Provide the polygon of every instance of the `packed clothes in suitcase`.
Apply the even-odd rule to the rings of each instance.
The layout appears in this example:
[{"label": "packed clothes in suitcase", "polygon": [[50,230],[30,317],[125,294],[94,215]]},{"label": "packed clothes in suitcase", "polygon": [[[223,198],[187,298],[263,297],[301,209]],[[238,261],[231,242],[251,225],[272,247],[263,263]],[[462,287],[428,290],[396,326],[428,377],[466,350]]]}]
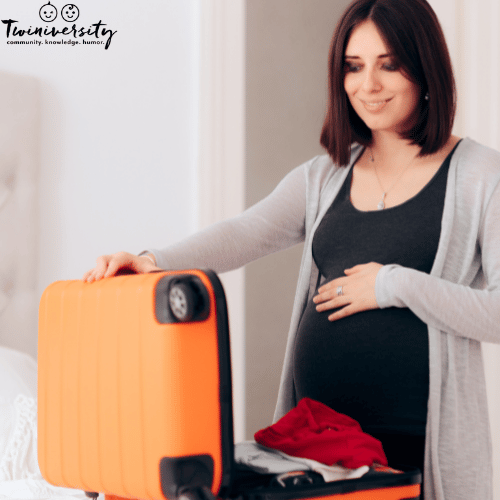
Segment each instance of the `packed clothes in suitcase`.
[{"label": "packed clothes in suitcase", "polygon": [[230,354],[227,312],[223,289],[217,276],[211,271],[190,270],[112,277],[94,283],[63,281],[52,284],[43,292],[39,314],[38,460],[43,475],[51,484],[105,494],[108,500],[116,497],[157,500],[228,498],[248,500],[285,500],[300,499],[387,500],[418,499],[420,494],[420,471],[379,467],[360,478],[326,482],[318,481],[314,474],[299,472],[276,476],[252,472],[239,466],[234,458]]}]

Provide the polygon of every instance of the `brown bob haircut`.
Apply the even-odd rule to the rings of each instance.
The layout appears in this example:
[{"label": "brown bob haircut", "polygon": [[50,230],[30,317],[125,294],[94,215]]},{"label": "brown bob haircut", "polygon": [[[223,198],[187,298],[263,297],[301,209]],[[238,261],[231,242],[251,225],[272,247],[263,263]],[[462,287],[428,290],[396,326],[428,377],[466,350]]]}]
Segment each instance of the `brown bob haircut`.
[{"label": "brown bob haircut", "polygon": [[[338,24],[332,39],[329,60],[329,102],[320,140],[321,144],[328,152],[334,163],[345,167],[349,162],[352,143],[369,146],[373,137],[371,131],[359,117],[352,107],[344,88],[345,67],[344,55],[351,34],[356,27],[368,19],[375,23],[384,42],[394,55],[395,59],[404,75],[419,86],[421,90],[419,103],[411,120],[412,127],[401,132],[401,137],[421,146],[420,157],[434,153],[445,145],[451,135],[456,109],[456,89],[451,62],[444,36],[436,15],[426,0],[355,0],[347,9]],[[424,99],[429,92],[429,100]]]}]

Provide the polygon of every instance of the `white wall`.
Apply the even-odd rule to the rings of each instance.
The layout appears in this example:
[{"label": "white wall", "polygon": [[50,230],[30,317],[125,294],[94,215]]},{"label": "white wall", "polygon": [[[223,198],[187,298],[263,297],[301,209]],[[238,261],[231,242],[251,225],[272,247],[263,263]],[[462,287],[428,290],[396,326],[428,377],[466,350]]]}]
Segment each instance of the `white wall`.
[{"label": "white wall", "polygon": [[[200,91],[198,184],[203,187],[198,192],[198,224],[203,227],[238,214],[244,210],[245,160],[245,0],[203,0],[200,4]],[[235,442],[243,441],[245,430],[245,349],[244,272],[242,268],[221,275],[227,298],[231,339],[234,434]]]},{"label": "white wall", "polygon": [[[196,172],[198,134],[199,0],[150,0],[143,2],[128,0],[86,0],[77,4],[81,11],[76,28],[87,27],[100,20],[116,32],[107,51],[102,46],[45,46],[7,45],[6,25],[0,23],[0,70],[35,76],[42,84],[42,118],[39,220],[40,230],[39,293],[54,280],[79,278],[94,262],[98,255],[123,249],[136,253],[147,247],[159,247],[182,237],[195,230],[197,217]],[[15,19],[20,28],[47,26],[39,17],[41,0],[0,0],[0,19]],[[25,347],[28,352],[36,353],[36,325],[31,345]],[[59,18],[52,24],[59,29],[72,25]],[[52,4],[61,9],[66,2],[54,0]]]}]

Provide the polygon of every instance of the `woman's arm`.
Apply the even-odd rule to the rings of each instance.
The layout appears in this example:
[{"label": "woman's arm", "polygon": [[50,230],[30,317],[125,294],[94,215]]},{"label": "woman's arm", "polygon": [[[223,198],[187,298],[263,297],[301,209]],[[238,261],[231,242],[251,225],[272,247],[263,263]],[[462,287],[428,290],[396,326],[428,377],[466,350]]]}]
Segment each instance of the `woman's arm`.
[{"label": "woman's arm", "polygon": [[278,185],[271,194],[236,217],[216,223],[178,243],[169,246],[162,250],[148,250],[154,257],[158,266],[165,269],[180,269],[194,267],[209,268],[219,273],[238,268],[256,259],[302,242],[304,238],[306,199],[306,164],[292,170]]},{"label": "woman's arm", "polygon": [[457,284],[415,270],[392,265],[383,267],[378,274],[376,287],[378,307],[408,307],[424,322],[430,326],[449,333],[474,339],[480,341],[500,343],[500,290],[497,285],[494,289],[478,290],[466,286]]}]

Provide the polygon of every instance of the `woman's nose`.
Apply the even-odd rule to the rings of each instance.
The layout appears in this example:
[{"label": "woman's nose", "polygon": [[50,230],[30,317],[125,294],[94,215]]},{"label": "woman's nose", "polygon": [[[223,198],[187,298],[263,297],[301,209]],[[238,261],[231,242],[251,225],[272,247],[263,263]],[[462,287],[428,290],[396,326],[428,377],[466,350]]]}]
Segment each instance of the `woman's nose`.
[{"label": "woman's nose", "polygon": [[365,73],[363,82],[362,87],[365,92],[372,92],[377,91],[381,89],[381,85],[374,71],[366,71]]}]

